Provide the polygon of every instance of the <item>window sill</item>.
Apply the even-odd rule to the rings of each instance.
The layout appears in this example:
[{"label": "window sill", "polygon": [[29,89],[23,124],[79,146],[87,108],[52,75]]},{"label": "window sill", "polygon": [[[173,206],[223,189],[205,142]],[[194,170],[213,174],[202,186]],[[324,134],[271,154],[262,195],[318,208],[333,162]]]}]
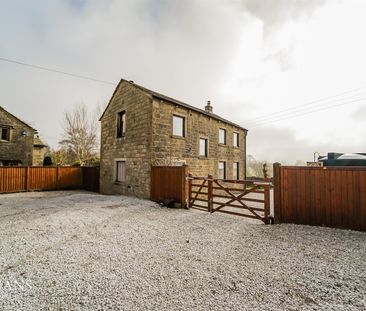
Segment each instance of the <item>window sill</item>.
[{"label": "window sill", "polygon": [[171,138],[179,139],[184,140],[187,138],[183,136],[171,135]]},{"label": "window sill", "polygon": [[198,156],[198,159],[204,160],[208,160],[208,156]]},{"label": "window sill", "polygon": [[229,146],[227,144],[219,143],[218,144],[220,146],[225,147]]},{"label": "window sill", "polygon": [[121,136],[118,136],[115,138],[120,139],[125,138],[125,134]]},{"label": "window sill", "polygon": [[121,182],[123,181],[115,181],[114,184],[117,185],[122,185],[126,183],[125,181]]}]

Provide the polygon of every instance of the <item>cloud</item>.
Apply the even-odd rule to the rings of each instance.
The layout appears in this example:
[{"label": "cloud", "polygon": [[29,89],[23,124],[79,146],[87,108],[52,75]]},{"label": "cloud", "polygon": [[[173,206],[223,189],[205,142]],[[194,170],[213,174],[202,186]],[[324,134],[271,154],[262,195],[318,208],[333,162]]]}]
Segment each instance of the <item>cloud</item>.
[{"label": "cloud", "polygon": [[354,110],[352,114],[351,113],[351,118],[356,121],[366,122],[366,104],[363,105]]},{"label": "cloud", "polygon": [[309,161],[313,161],[314,152],[318,152],[322,155],[325,155],[329,152],[338,152],[345,153],[360,152],[358,143],[351,141],[346,143],[337,141],[336,139],[320,142],[315,140],[307,139],[301,139],[297,137],[295,131],[289,128],[268,126],[266,127],[259,127],[249,131],[247,141],[248,154],[251,154],[259,160],[266,160],[272,162],[280,162],[284,161],[289,164],[293,164],[298,160]]},{"label": "cloud", "polygon": [[292,57],[292,51],[288,48],[283,48],[264,57],[264,61],[273,61],[277,63],[279,67],[282,71],[287,71],[292,69],[296,66]]},{"label": "cloud", "polygon": [[264,62],[275,62],[279,66],[280,70],[285,71],[292,69],[297,65],[292,58],[293,48],[293,41],[296,39],[292,37],[291,33],[287,34],[287,46],[283,46],[283,41],[278,40],[278,36],[282,34],[282,30],[289,25],[293,25],[300,20],[305,20],[311,18],[314,12],[315,12],[326,4],[327,0],[302,0],[298,1],[278,0],[274,1],[242,0],[238,0],[242,7],[247,13],[260,21],[263,26],[263,49],[262,53]]},{"label": "cloud", "polygon": [[262,21],[264,25],[265,30],[269,32],[273,31],[277,28],[288,22],[300,19],[301,18],[307,18],[311,16],[314,12],[317,9],[324,5],[328,0],[301,0],[297,1],[279,0],[260,1],[256,0],[242,0],[242,5],[254,16]]}]

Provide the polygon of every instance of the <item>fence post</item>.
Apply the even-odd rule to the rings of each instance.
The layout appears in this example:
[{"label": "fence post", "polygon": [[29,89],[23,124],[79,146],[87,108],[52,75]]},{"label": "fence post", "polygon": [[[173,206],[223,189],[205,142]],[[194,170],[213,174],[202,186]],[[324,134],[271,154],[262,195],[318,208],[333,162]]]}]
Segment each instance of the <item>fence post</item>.
[{"label": "fence post", "polygon": [[208,211],[211,213],[213,213],[213,177],[212,175],[208,175]]},{"label": "fence post", "polygon": [[28,191],[29,189],[29,169],[28,165],[25,169],[25,190]]},{"label": "fence post", "polygon": [[59,166],[57,166],[56,175],[56,190],[60,189],[59,188]]},{"label": "fence post", "polygon": [[187,183],[186,179],[187,173],[187,166],[185,165],[183,165],[181,171],[181,179],[182,185],[181,202],[182,207],[187,206]]},{"label": "fence post", "polygon": [[265,224],[269,224],[270,206],[270,186],[271,185],[268,184],[264,185],[264,212]]},{"label": "fence post", "polygon": [[192,178],[193,176],[190,172],[188,175],[188,203],[187,207],[189,208],[193,207],[191,206],[192,202],[191,204],[192,198]]},{"label": "fence post", "polygon": [[281,223],[281,167],[280,163],[274,163],[273,166],[273,170],[274,190],[274,221],[276,224]]}]

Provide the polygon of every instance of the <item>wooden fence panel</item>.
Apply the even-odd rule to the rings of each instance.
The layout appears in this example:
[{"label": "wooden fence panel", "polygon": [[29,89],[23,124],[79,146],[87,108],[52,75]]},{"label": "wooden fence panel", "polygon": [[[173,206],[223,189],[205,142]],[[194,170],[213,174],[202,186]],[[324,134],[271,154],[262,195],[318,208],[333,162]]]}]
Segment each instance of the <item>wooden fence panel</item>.
[{"label": "wooden fence panel", "polygon": [[366,231],[366,167],[296,167],[280,166],[276,164],[274,167],[275,196],[274,194],[275,202],[274,206],[276,223],[292,223],[310,225],[318,225],[333,227]]},{"label": "wooden fence panel", "polygon": [[99,192],[99,187],[100,183],[99,181],[100,171],[99,167],[83,167],[82,174],[83,185],[83,189],[90,191],[97,192]]},{"label": "wooden fence panel", "polygon": [[28,172],[28,186],[27,190],[56,190],[57,188],[57,168],[55,167],[29,167]]},{"label": "wooden fence panel", "polygon": [[184,205],[186,204],[187,196],[187,183],[185,178],[187,173],[187,166],[151,166],[151,200],[158,202],[171,199]]},{"label": "wooden fence panel", "polygon": [[83,189],[91,191],[99,192],[99,168],[95,167],[49,167],[0,167],[0,193],[16,192],[23,191],[69,189]]},{"label": "wooden fence panel", "polygon": [[1,166],[0,169],[0,194],[1,192],[5,192],[24,191],[26,188],[26,168],[22,167],[10,167],[4,170]]},{"label": "wooden fence panel", "polygon": [[82,187],[83,183],[83,172],[84,168],[76,167],[59,167],[58,178],[58,189],[79,189]]}]

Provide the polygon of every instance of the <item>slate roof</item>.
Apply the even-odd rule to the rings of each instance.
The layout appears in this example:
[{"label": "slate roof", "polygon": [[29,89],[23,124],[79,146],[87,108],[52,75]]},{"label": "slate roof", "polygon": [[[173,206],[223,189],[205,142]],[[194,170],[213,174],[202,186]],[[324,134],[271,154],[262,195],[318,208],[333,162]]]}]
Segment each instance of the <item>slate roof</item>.
[{"label": "slate roof", "polygon": [[143,91],[152,97],[163,100],[182,107],[189,109],[210,117],[231,125],[232,125],[245,131],[248,131],[245,128],[213,113],[210,113],[202,109],[193,106],[173,98],[157,92],[146,88],[131,81],[125,80],[126,79],[121,79],[114,92],[108,104],[101,117],[100,116],[100,120],[103,118],[104,114],[111,102],[116,92],[120,86],[122,82],[128,83],[129,84]]}]

